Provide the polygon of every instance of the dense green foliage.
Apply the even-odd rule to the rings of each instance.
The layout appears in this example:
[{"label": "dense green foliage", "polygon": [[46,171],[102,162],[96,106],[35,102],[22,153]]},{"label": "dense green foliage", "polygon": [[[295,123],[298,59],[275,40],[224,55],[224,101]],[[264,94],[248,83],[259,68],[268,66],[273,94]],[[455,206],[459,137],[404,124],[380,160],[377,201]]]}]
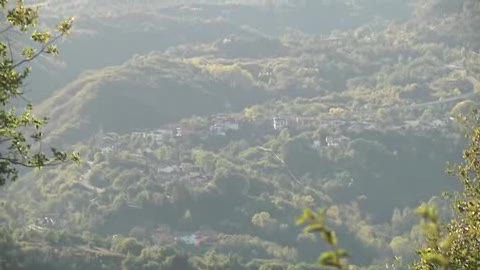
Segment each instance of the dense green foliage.
[{"label": "dense green foliage", "polygon": [[[319,250],[328,250],[320,261],[336,267],[344,263],[345,250],[349,252],[348,263],[358,265],[353,269],[403,269],[418,256],[413,252],[424,243],[425,237],[414,210],[420,201],[438,205],[438,219],[447,220],[452,214],[440,193],[460,187],[443,172],[446,161],[460,162],[465,130],[453,117],[478,105],[480,49],[478,1],[461,0],[457,6],[446,0],[410,1],[230,1],[209,1],[144,2],[135,1],[85,1],[75,7],[75,2],[59,1],[44,7],[48,22],[65,9],[80,14],[76,26],[79,30],[70,43],[62,44],[62,54],[70,70],[58,85],[66,84],[75,73],[76,79],[54,93],[48,89],[42,94],[45,100],[37,106],[38,112],[52,119],[46,126],[44,142],[71,145],[83,158],[81,165],[69,164],[23,174],[20,180],[4,188],[0,210],[2,267],[6,269],[160,269],[307,270],[328,269],[317,264]],[[305,216],[321,224],[302,232],[293,219],[305,208],[319,206],[325,210],[318,215],[308,211]],[[48,78],[48,74],[40,69],[32,78]],[[135,46],[120,37],[125,34],[136,41]],[[88,43],[90,57],[81,54]],[[456,252],[460,242],[454,242],[451,254]],[[345,17],[344,25],[338,26],[338,17]],[[464,223],[448,227],[453,232]],[[52,65],[39,58],[38,65]],[[393,8],[399,12],[395,14],[386,12]],[[455,260],[469,262],[459,255]],[[371,20],[372,13],[382,15]]]},{"label": "dense green foliage", "polygon": [[452,170],[458,177],[463,187],[462,192],[454,193],[454,200],[453,204],[455,212],[455,217],[444,225],[438,220],[438,216],[434,209],[424,206],[418,210],[427,220],[426,226],[427,240],[427,246],[419,251],[420,261],[414,265],[413,269],[421,270],[426,269],[433,269],[436,267],[440,267],[444,269],[475,269],[480,267],[480,247],[478,237],[480,232],[479,209],[480,191],[479,187],[480,165],[479,157],[480,121],[478,110],[475,109],[471,117],[464,117],[464,121],[469,128],[467,135],[469,140],[469,144],[463,154],[464,161]]}]

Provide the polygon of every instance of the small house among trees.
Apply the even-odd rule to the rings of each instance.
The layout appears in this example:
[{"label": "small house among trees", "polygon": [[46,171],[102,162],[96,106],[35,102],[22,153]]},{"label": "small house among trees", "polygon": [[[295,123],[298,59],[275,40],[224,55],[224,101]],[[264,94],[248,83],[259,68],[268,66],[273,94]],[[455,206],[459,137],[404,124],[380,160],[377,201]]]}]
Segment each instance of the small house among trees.
[{"label": "small house among trees", "polygon": [[280,130],[284,128],[288,127],[288,119],[283,117],[274,117],[273,120],[273,126],[275,130]]}]

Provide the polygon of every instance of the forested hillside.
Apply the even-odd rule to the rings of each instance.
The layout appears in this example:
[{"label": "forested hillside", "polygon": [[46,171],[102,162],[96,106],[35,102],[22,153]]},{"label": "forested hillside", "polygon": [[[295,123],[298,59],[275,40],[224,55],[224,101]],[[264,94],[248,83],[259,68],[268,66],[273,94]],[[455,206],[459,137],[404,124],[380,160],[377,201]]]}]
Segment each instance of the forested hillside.
[{"label": "forested hillside", "polygon": [[[44,142],[80,152],[82,162],[24,172],[19,180],[5,186],[0,195],[3,202],[0,209],[2,269],[172,269],[251,269],[274,270],[327,269],[316,265],[319,252],[326,247],[316,236],[295,225],[295,218],[306,207],[325,207],[330,225],[334,227],[357,269],[406,269],[424,240],[414,208],[423,201],[437,205],[445,220],[452,214],[442,192],[456,190],[460,185],[445,173],[447,163],[461,161],[465,130],[457,118],[478,106],[480,86],[480,4],[477,0],[346,1],[290,0],[250,1],[49,1],[42,4],[46,25],[65,15],[77,16],[73,36],[61,44],[62,54],[52,62],[40,58],[29,81],[36,114],[48,116]],[[35,94],[35,84],[43,91]]]}]

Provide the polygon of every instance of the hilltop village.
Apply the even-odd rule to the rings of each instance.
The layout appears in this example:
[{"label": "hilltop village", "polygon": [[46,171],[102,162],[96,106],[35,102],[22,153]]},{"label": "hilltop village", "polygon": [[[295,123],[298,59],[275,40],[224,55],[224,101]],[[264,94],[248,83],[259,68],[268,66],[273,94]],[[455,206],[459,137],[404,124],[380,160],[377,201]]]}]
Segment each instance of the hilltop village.
[{"label": "hilltop village", "polygon": [[[210,168],[200,165],[190,158],[182,158],[180,153],[166,158],[159,157],[158,149],[170,144],[180,145],[185,144],[192,148],[220,141],[224,144],[229,140],[238,140],[242,138],[263,138],[267,141],[256,140],[257,148],[265,152],[270,152],[287,170],[293,180],[299,181],[282,158],[272,150],[261,146],[269,140],[265,138],[279,136],[283,132],[288,132],[293,136],[304,133],[309,134],[309,147],[315,151],[344,150],[364,132],[388,132],[443,133],[454,127],[455,117],[430,121],[413,120],[388,125],[383,121],[365,117],[360,120],[349,120],[345,117],[333,115],[316,118],[295,116],[276,116],[250,119],[242,115],[229,113],[210,116],[205,121],[184,123],[168,125],[155,130],[136,131],[125,134],[106,132],[100,128],[98,132],[91,140],[91,151],[79,172],[74,185],[88,193],[91,206],[101,207],[109,193],[104,184],[112,180],[104,178],[95,168],[97,163],[104,159],[120,162],[122,158],[117,157],[128,152],[128,159],[120,163],[124,169],[130,169],[140,177],[147,177],[162,187],[163,192],[155,194],[151,199],[155,204],[175,203],[172,187],[180,184],[192,189],[203,189],[211,185],[215,174]],[[204,245],[212,245],[221,234],[207,227],[193,232],[175,230],[167,224],[159,224],[152,227],[149,238],[152,243],[160,245],[170,244],[190,246],[198,248]],[[70,225],[64,213],[51,213],[44,216],[38,216],[34,222],[28,225],[29,230],[42,231],[49,229],[68,229]],[[142,210],[145,204],[123,194],[124,206],[133,210]],[[239,190],[244,196],[249,196],[249,184],[245,184]],[[132,145],[142,145],[131,150]],[[110,233],[114,239],[118,234]],[[286,229],[288,224],[282,224]]]},{"label": "hilltop village", "polygon": [[114,133],[106,133],[100,128],[99,132],[94,139],[97,147],[104,155],[115,151],[119,146],[116,142],[117,138],[126,136],[133,140],[142,140],[155,143],[158,146],[170,139],[209,138],[235,136],[235,134],[241,134],[247,132],[258,133],[264,135],[270,134],[271,135],[277,134],[286,129],[294,133],[301,133],[307,131],[322,130],[324,134],[319,138],[312,138],[312,147],[316,148],[346,145],[351,140],[345,134],[358,133],[366,131],[411,131],[420,132],[441,131],[452,127],[452,124],[457,120],[452,116],[448,116],[443,119],[438,119],[423,121],[421,119],[413,120],[406,120],[397,124],[395,123],[386,123],[373,117],[360,120],[350,119],[346,117],[330,116],[316,118],[312,117],[290,116],[275,116],[267,118],[257,119],[252,120],[241,115],[229,114],[221,114],[208,117],[208,125],[201,126],[197,122],[195,125],[183,124],[176,125],[172,124],[155,130],[135,131],[128,134],[121,135]]}]

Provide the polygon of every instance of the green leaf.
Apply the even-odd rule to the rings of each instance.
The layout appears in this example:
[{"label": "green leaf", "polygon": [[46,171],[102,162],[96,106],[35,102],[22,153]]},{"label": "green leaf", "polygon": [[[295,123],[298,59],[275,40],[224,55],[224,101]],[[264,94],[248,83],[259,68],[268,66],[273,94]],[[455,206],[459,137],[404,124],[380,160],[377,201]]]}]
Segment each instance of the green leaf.
[{"label": "green leaf", "polygon": [[335,231],[327,230],[323,230],[321,234],[323,239],[328,243],[333,246],[336,246],[338,242],[338,240]]},{"label": "green leaf", "polygon": [[315,216],[312,210],[308,208],[305,208],[302,215],[301,216],[297,218],[296,223],[297,225],[301,225],[306,223],[307,221],[311,221],[315,219]]},{"label": "green leaf", "polygon": [[32,59],[35,53],[34,49],[31,47],[27,46],[23,49],[22,54],[22,56],[29,60]]},{"label": "green leaf", "polygon": [[304,231],[308,233],[320,232],[325,230],[325,228],[323,224],[315,223],[313,224],[311,224],[305,227]]},{"label": "green leaf", "polygon": [[423,259],[428,263],[440,266],[447,266],[448,264],[448,259],[444,256],[440,254],[436,253],[428,253],[423,256]]},{"label": "green leaf", "polygon": [[74,21],[74,17],[71,17],[61,22],[57,25],[57,30],[62,34],[68,34],[70,31],[72,27]]},{"label": "green leaf", "polygon": [[55,45],[50,45],[46,48],[45,53],[55,55],[57,55],[59,51],[58,50],[57,46]]},{"label": "green leaf", "polygon": [[454,239],[454,235],[449,235],[439,243],[439,248],[443,250],[444,251],[448,251],[451,247]]},{"label": "green leaf", "polygon": [[438,216],[435,208],[431,206],[429,206],[425,203],[422,204],[416,208],[415,212],[420,215],[425,219],[435,222],[438,220]]},{"label": "green leaf", "polygon": [[48,43],[50,41],[51,35],[48,31],[41,32],[37,30],[36,30],[32,33],[31,38],[31,39],[37,42],[44,44]]},{"label": "green leaf", "polygon": [[336,252],[332,251],[328,251],[321,254],[319,258],[319,263],[322,265],[327,266],[331,266],[336,268],[341,269],[342,267],[340,263],[340,260]]},{"label": "green leaf", "polygon": [[8,48],[7,46],[4,42],[0,42],[0,57],[1,57],[5,58],[7,55]]}]

